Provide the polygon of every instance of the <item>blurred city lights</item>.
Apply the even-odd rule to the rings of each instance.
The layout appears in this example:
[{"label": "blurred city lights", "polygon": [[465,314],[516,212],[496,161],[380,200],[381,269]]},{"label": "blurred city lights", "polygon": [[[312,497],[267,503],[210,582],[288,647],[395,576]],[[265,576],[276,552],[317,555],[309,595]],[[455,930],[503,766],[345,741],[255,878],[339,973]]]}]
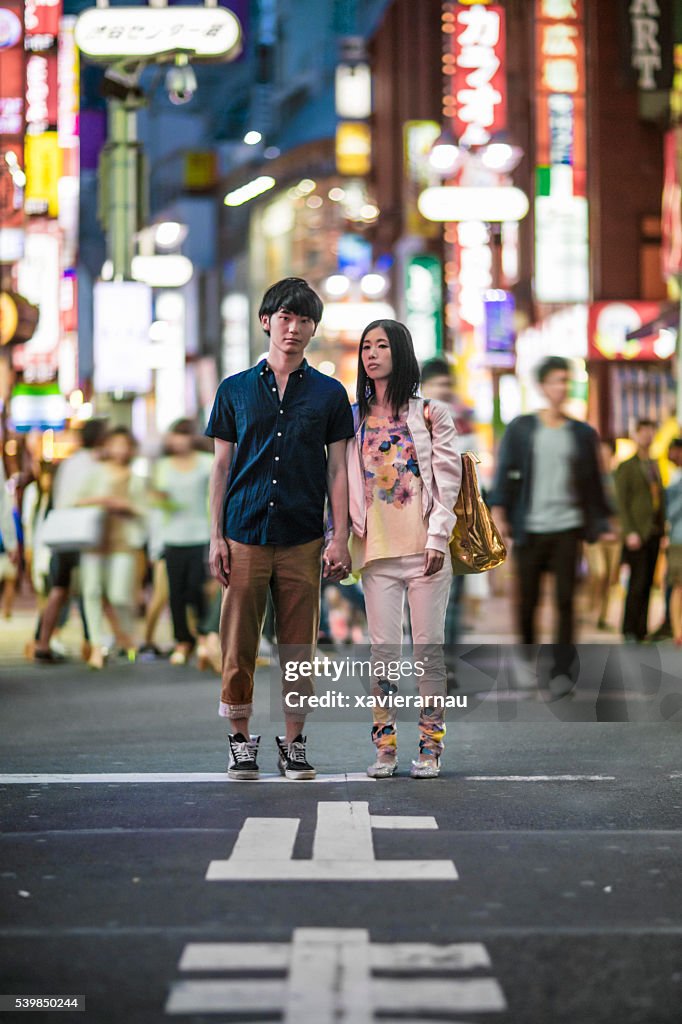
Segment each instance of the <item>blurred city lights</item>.
[{"label": "blurred city lights", "polygon": [[344,189],[337,186],[330,189],[328,193],[328,197],[331,201],[335,202],[339,202],[345,199],[346,193]]},{"label": "blurred city lights", "polygon": [[328,277],[325,282],[324,288],[328,296],[335,298],[341,297],[347,294],[350,288],[351,281],[345,274],[336,274]]},{"label": "blurred city lights", "polygon": [[491,143],[482,150],[480,157],[481,162],[487,169],[496,171],[500,173],[508,173],[514,169],[518,164],[523,156],[523,152],[520,147],[510,145],[506,143]]},{"label": "blurred city lights", "polygon": [[379,215],[379,210],[377,206],[368,202],[360,208],[360,214],[361,218],[366,221],[374,221]]},{"label": "blurred city lights", "polygon": [[318,366],[318,370],[323,373],[332,376],[334,375],[336,370],[336,366],[334,362],[327,360],[323,360]]},{"label": "blurred city lights", "polygon": [[271,176],[267,175],[261,175],[227,194],[224,199],[224,205],[232,207],[237,207],[253,199],[274,187],[276,183],[275,179]]},{"label": "blurred city lights", "polygon": [[386,292],[388,286],[388,282],[384,275],[376,273],[369,273],[362,277],[360,284],[363,294],[370,298],[378,298]]},{"label": "blurred city lights", "polygon": [[434,145],[429,155],[429,162],[432,168],[441,174],[445,174],[453,172],[459,163],[461,156],[461,151],[454,142],[441,142],[437,141]]},{"label": "blurred city lights", "polygon": [[322,197],[315,195],[311,195],[306,199],[306,204],[309,208],[316,209],[320,208],[323,204],[323,200]]},{"label": "blurred city lights", "polygon": [[520,189],[510,186],[488,187],[451,187],[444,186],[427,188],[419,195],[418,206],[421,213],[427,220],[448,222],[453,221],[480,221],[487,222],[518,221],[524,218],[528,212],[529,204],[527,196]]},{"label": "blurred city lights", "polygon": [[187,226],[177,222],[171,221],[165,221],[156,225],[154,229],[154,237],[155,245],[162,249],[171,249],[176,247],[184,241],[188,234],[188,230]]},{"label": "blurred city lights", "polygon": [[157,320],[151,323],[149,331],[149,337],[151,341],[158,342],[162,341],[167,337],[169,329],[169,325],[167,321],[163,320]]},{"label": "blurred city lights", "polygon": [[259,131],[255,130],[249,130],[244,136],[243,140],[247,145],[254,146],[258,144],[262,141],[262,135]]},{"label": "blurred city lights", "polygon": [[144,283],[152,287],[181,287],[189,282],[193,275],[193,264],[187,257],[180,255],[167,255],[145,256],[138,255],[132,258],[131,271],[133,279]]},{"label": "blurred city lights", "polygon": [[298,193],[303,196],[308,195],[316,189],[316,182],[311,179],[302,179],[296,187]]}]

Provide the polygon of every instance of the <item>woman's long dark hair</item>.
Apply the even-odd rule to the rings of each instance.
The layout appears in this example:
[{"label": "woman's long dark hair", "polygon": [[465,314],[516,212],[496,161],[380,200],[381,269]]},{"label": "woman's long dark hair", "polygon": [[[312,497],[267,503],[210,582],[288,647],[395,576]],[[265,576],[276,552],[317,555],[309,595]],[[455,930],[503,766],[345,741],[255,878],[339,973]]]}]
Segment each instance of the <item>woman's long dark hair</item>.
[{"label": "woman's long dark hair", "polygon": [[372,322],[365,327],[360,342],[358,359],[357,398],[361,420],[366,417],[370,408],[370,399],[374,393],[374,384],[367,375],[362,361],[362,346],[368,333],[377,328],[383,329],[389,341],[392,359],[392,370],[387,389],[386,398],[393,411],[393,415],[397,416],[409,399],[417,396],[420,380],[420,372],[413,345],[411,334],[405,325],[392,319],[381,319]]}]

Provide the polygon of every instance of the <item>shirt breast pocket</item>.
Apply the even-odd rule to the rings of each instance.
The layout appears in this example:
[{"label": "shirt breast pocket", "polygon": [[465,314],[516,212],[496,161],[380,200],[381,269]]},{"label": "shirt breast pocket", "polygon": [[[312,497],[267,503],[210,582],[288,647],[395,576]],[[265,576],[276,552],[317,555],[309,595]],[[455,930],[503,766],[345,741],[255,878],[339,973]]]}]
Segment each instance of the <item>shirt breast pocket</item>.
[{"label": "shirt breast pocket", "polygon": [[318,442],[324,444],[326,440],[327,426],[327,417],[320,408],[305,403],[295,409],[295,431],[298,437],[310,443]]}]

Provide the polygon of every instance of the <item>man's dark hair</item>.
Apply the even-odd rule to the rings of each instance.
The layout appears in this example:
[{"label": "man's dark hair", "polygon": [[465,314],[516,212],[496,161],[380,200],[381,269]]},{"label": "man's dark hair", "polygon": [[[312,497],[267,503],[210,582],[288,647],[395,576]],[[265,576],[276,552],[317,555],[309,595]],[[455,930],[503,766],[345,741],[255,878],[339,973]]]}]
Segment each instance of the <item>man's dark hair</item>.
[{"label": "man's dark hair", "polygon": [[[389,319],[381,319],[372,322],[365,327],[360,341],[358,361],[357,394],[360,417],[364,418],[368,413],[370,408],[369,399],[374,392],[374,384],[367,375],[362,361],[362,346],[368,333],[377,328],[383,329],[389,341],[392,359],[392,370],[386,393],[386,399],[396,417],[409,399],[417,396],[420,380],[419,366],[415,354],[411,335],[405,324]],[[369,385],[370,395],[366,394]]]},{"label": "man's dark hair", "polygon": [[608,447],[612,454],[615,454],[617,446],[616,441],[613,437],[608,436],[600,438],[600,443]]},{"label": "man's dark hair", "polygon": [[283,309],[298,316],[311,317],[316,327],[321,319],[323,311],[323,304],[321,299],[305,280],[295,277],[290,277],[282,280],[271,286],[264,294],[259,311],[259,318],[266,316],[271,316]]},{"label": "man's dark hair", "polygon": [[91,450],[98,447],[103,441],[107,431],[107,421],[102,418],[94,418],[85,422],[81,432],[81,443],[83,448]]},{"label": "man's dark hair", "polygon": [[430,380],[441,377],[451,377],[451,371],[450,366],[446,359],[439,357],[435,357],[424,362],[421,369],[421,384],[427,383]]},{"label": "man's dark hair", "polygon": [[669,449],[675,449],[682,448],[682,437],[678,437],[671,440],[669,444]]},{"label": "man's dark hair", "polygon": [[548,356],[536,367],[535,373],[538,383],[542,384],[550,373],[556,371],[570,372],[571,367],[570,363],[566,358],[558,356]]},{"label": "man's dark hair", "polygon": [[655,430],[657,429],[657,423],[653,420],[649,418],[641,418],[636,421],[635,432],[639,431],[642,427],[649,427]]}]

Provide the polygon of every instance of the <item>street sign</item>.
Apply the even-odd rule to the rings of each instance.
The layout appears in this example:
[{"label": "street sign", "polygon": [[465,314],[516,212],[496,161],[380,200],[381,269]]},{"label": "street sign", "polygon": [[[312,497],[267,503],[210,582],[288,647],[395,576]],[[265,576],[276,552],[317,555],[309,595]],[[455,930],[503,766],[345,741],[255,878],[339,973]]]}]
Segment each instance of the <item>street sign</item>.
[{"label": "street sign", "polygon": [[232,11],[222,7],[110,7],[86,9],[78,18],[75,31],[76,43],[83,54],[91,60],[105,62],[124,58],[151,59],[179,52],[188,53],[193,59],[226,60],[235,58],[241,50],[241,25]]}]

